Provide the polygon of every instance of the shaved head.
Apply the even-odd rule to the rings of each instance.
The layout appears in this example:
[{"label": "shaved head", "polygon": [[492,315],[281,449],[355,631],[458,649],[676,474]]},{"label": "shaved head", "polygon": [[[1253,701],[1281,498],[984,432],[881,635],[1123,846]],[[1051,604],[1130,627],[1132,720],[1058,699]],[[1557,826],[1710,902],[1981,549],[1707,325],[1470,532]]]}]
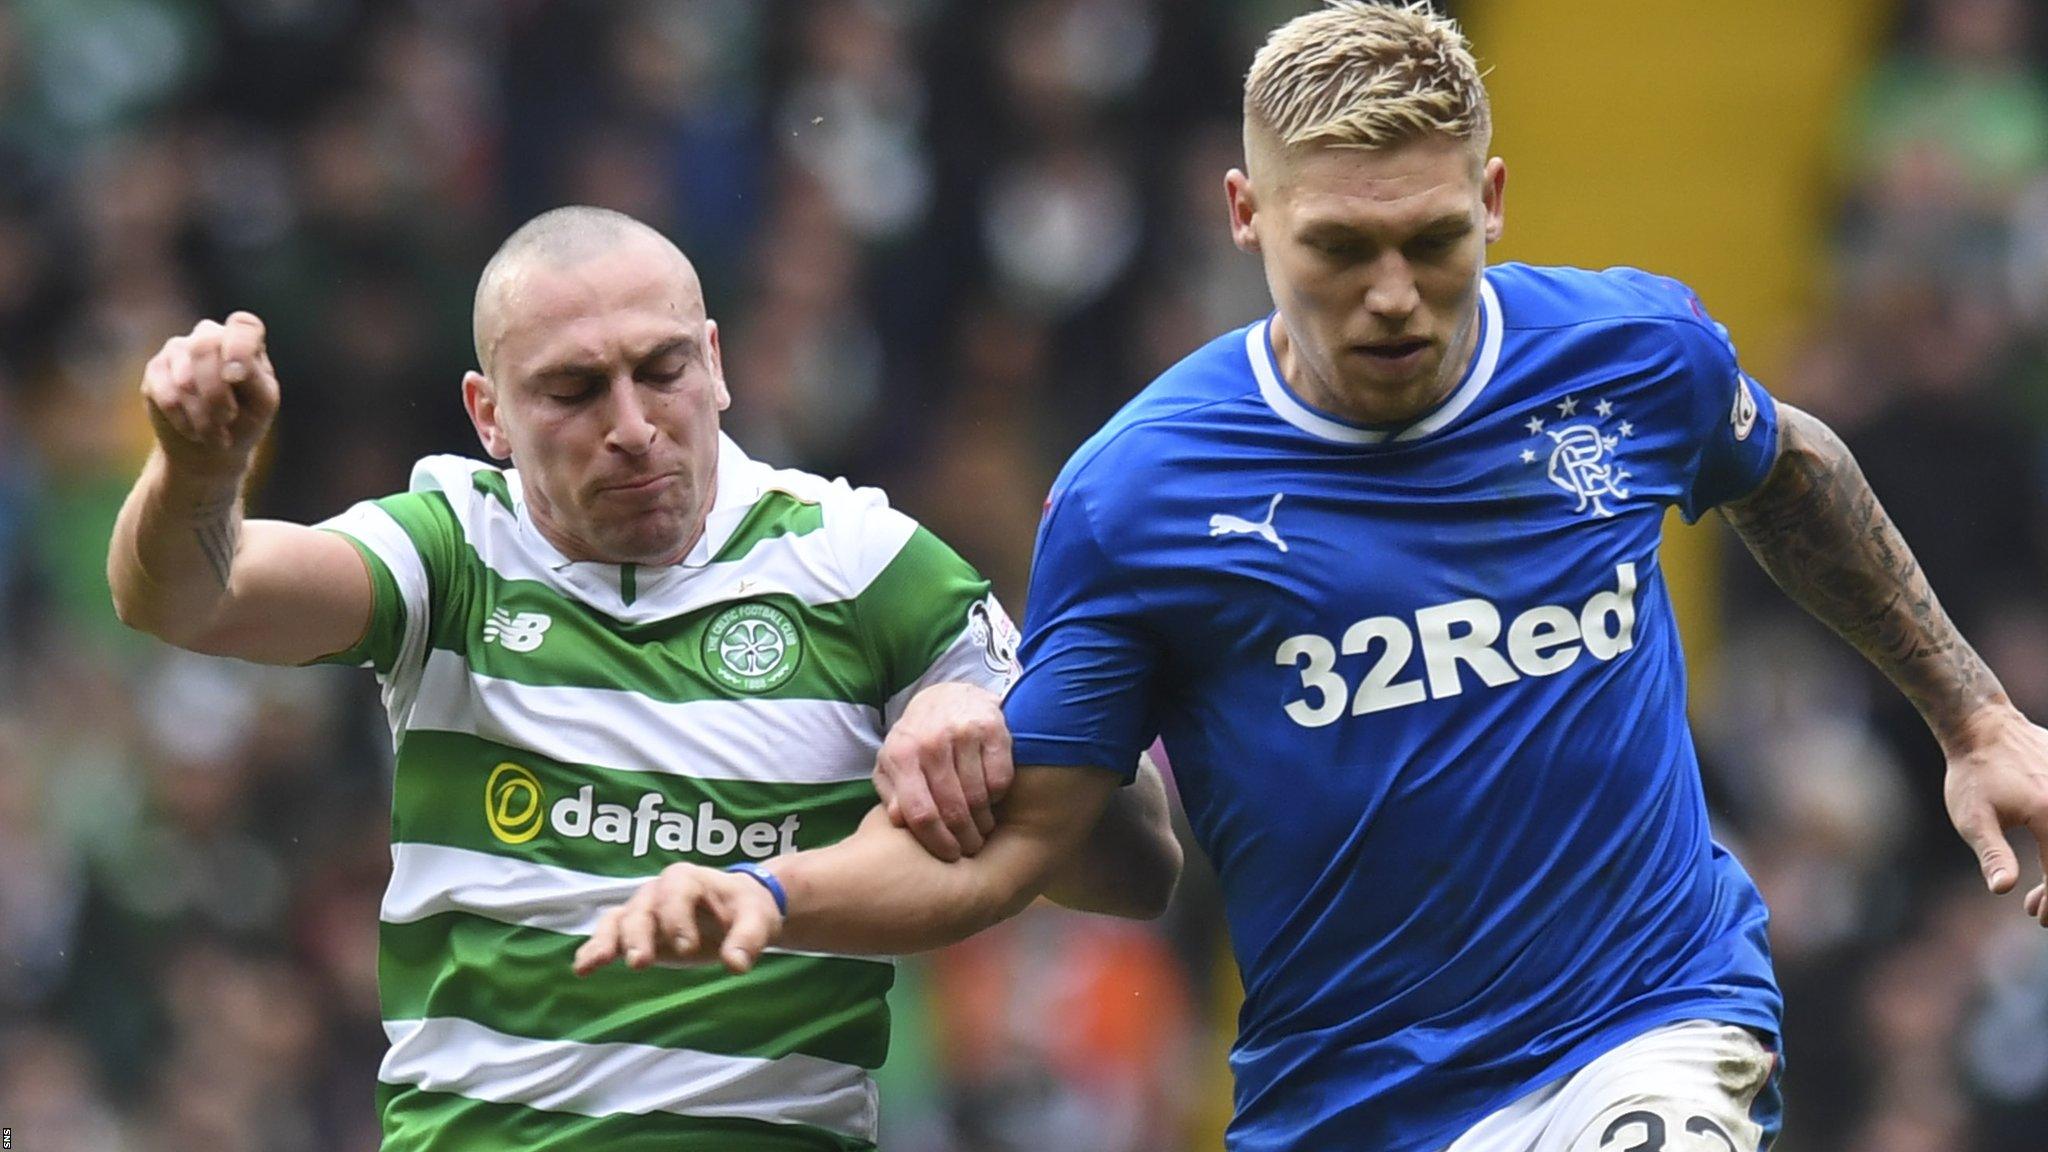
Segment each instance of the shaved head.
[{"label": "shaved head", "polygon": [[489,262],[478,283],[473,321],[479,367],[463,376],[463,401],[488,455],[514,463],[524,496],[522,513],[564,557],[605,563],[672,564],[700,537],[716,488],[720,413],[729,405],[716,322],[706,314],[702,285],[688,259],[662,234],[627,216],[599,208],[571,207],[543,213],[513,232]]},{"label": "shaved head", "polygon": [[478,363],[487,377],[494,374],[493,359],[507,331],[523,281],[533,269],[560,269],[579,265],[626,247],[652,246],[669,252],[689,287],[688,296],[703,297],[694,268],[681,251],[662,233],[632,217],[609,209],[580,205],[552,209],[528,221],[507,238],[487,264],[479,280],[473,304],[473,336]]}]

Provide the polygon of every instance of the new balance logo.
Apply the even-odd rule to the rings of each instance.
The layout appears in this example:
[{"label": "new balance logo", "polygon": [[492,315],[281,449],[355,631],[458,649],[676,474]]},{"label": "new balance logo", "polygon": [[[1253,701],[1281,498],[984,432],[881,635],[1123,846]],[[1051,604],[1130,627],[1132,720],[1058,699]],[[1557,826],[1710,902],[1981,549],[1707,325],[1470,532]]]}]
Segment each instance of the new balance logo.
[{"label": "new balance logo", "polygon": [[486,643],[499,643],[507,650],[520,653],[531,652],[539,647],[553,622],[548,614],[533,612],[522,612],[515,615],[501,608],[492,612],[483,629],[483,638]]},{"label": "new balance logo", "polygon": [[1209,521],[1209,536],[1214,537],[1237,534],[1255,535],[1274,545],[1282,553],[1288,552],[1288,545],[1273,528],[1273,521],[1279,504],[1284,494],[1276,494],[1272,497],[1264,521],[1252,522],[1228,513],[1219,513],[1212,515]]}]

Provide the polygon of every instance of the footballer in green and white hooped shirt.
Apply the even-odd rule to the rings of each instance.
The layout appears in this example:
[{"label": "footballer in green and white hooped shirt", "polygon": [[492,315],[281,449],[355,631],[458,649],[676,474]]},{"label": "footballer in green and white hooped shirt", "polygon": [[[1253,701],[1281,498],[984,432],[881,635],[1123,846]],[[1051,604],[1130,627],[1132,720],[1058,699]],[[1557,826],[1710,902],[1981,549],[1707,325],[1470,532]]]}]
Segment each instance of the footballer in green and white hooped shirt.
[{"label": "footballer in green and white hooped shirt", "polygon": [[870,777],[884,733],[922,685],[959,681],[1001,690],[1011,670],[1014,631],[977,573],[875,493],[751,462],[718,428],[727,397],[717,333],[688,260],[656,232],[614,212],[564,208],[516,231],[482,274],[475,313],[479,370],[464,377],[462,398],[487,453],[511,469],[444,456],[420,462],[407,492],[357,506],[319,528],[242,516],[241,487],[280,401],[260,319],[242,312],[170,340],[145,369],[142,391],[157,443],[118,520],[108,558],[115,605],[124,622],[186,649],[282,665],[324,660],[370,664],[381,678],[397,750],[391,886],[380,913],[383,1016],[392,1046],[379,1074],[386,1152],[661,1152],[871,1148],[876,1135],[872,1069],[884,1058],[889,962],[866,958],[770,952],[743,974],[708,968],[618,967],[578,980],[570,959],[600,913],[674,861],[719,867],[827,844],[849,833],[877,801]]},{"label": "footballer in green and white hooped shirt", "polygon": [[715,501],[701,536],[680,564],[654,567],[571,561],[531,527],[519,475],[448,456],[421,461],[408,493],[360,505],[327,524],[357,543],[375,576],[378,610],[363,643],[336,658],[372,663],[382,682],[398,745],[392,831],[394,874],[381,911],[381,998],[391,1049],[379,1073],[389,1148],[860,1147],[875,1137],[874,1070],[887,1052],[890,963],[876,959],[771,953],[743,977],[715,968],[608,968],[583,981],[569,978],[570,958],[603,909],[676,860],[718,866],[830,843],[847,835],[877,802],[869,776],[887,724],[918,687],[944,679],[1004,688],[1011,666],[1011,628],[984,580],[935,537],[886,505],[880,494],[758,464],[720,437]]}]

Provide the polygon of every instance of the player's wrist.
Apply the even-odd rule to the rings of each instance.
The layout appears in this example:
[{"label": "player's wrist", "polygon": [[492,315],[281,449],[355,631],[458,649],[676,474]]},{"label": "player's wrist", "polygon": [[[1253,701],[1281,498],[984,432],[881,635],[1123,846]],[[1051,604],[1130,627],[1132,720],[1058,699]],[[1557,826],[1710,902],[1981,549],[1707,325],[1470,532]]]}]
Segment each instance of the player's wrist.
[{"label": "player's wrist", "polygon": [[167,444],[160,439],[157,448],[164,483],[182,495],[207,496],[239,494],[253,463],[253,451],[210,449],[188,442],[177,445]]},{"label": "player's wrist", "polygon": [[2016,726],[2031,727],[2031,723],[2000,689],[1988,699],[1979,702],[1965,713],[1953,718],[1930,719],[1929,724],[1946,757],[1952,761],[1966,760],[1979,750],[1995,746]]},{"label": "player's wrist", "polygon": [[786,920],[789,912],[789,899],[787,890],[779,878],[762,865],[752,862],[741,862],[726,866],[724,871],[748,876],[765,888],[773,899],[779,916]]}]

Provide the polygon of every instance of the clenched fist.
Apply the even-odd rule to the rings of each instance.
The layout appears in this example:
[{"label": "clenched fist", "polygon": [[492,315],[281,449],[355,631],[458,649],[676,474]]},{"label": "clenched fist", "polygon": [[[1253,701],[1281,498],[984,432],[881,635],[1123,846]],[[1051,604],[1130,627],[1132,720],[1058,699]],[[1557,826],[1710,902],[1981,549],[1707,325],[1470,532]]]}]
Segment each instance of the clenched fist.
[{"label": "clenched fist", "polygon": [[265,347],[266,333],[262,320],[247,312],[235,312],[223,323],[207,320],[196,325],[190,334],[171,338],[147,365],[141,388],[159,445],[173,464],[181,468],[212,473],[239,474],[268,429],[279,405],[279,386]]}]

